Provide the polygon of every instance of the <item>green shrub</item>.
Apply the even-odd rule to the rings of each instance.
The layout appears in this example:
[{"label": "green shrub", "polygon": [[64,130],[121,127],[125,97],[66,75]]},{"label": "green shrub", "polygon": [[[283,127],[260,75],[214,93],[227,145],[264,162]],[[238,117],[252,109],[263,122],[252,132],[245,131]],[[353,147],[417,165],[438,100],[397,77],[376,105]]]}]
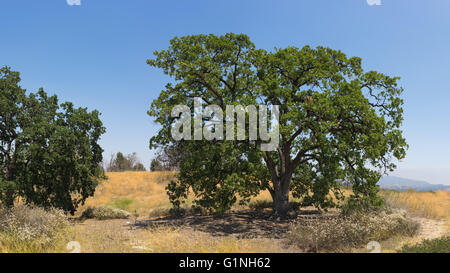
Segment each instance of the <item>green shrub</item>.
[{"label": "green shrub", "polygon": [[383,209],[385,204],[383,198],[377,196],[372,198],[368,197],[360,197],[350,196],[350,197],[341,208],[342,208],[342,212],[345,216],[346,215],[357,213],[370,213],[382,210]]},{"label": "green shrub", "polygon": [[417,232],[419,225],[411,220],[407,219],[405,213],[398,211],[394,213],[388,213],[383,211],[369,214],[357,213],[348,215],[344,215],[328,220],[313,221],[305,225],[296,224],[291,227],[287,236],[290,242],[301,248],[312,252],[331,251],[341,251],[353,247],[359,247],[371,241],[382,241],[396,235],[401,235],[412,236]]},{"label": "green shrub", "polygon": [[87,219],[93,218],[101,220],[112,219],[126,219],[130,217],[130,213],[124,210],[119,209],[114,207],[106,206],[102,206],[100,207],[90,207],[85,210],[82,214],[82,218],[89,218]]},{"label": "green shrub", "polygon": [[443,237],[430,240],[425,240],[420,243],[413,245],[409,245],[403,246],[403,248],[398,252],[405,253],[450,253],[450,236],[443,236]]}]

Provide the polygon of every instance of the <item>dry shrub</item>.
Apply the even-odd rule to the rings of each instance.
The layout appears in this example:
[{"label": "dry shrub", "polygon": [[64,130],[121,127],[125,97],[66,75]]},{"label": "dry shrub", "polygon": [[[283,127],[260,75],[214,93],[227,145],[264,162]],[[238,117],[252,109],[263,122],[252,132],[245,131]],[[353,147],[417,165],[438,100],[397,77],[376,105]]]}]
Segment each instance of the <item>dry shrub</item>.
[{"label": "dry shrub", "polygon": [[82,217],[83,218],[89,218],[87,219],[93,218],[101,220],[114,219],[126,219],[130,217],[130,213],[124,210],[119,209],[114,207],[106,206],[101,206],[99,207],[89,207],[83,212]]},{"label": "dry shrub", "polygon": [[67,226],[69,223],[65,214],[63,211],[54,208],[48,209],[26,205],[19,205],[12,208],[0,208],[0,232],[9,236],[11,236],[21,241],[33,240],[44,243],[50,241],[54,235],[63,228]]},{"label": "dry shrub", "polygon": [[371,241],[381,241],[397,235],[413,236],[417,232],[419,225],[406,217],[406,212],[400,210],[390,213],[385,211],[375,212],[371,214],[364,214],[360,213],[337,217],[329,220],[314,221],[304,225],[298,224],[291,226],[290,230],[287,235],[288,240],[293,244],[312,252],[343,251],[352,247],[359,247]]},{"label": "dry shrub", "polygon": [[150,219],[151,218],[156,217],[160,217],[167,216],[171,215],[170,207],[159,207],[152,209],[149,214]]}]

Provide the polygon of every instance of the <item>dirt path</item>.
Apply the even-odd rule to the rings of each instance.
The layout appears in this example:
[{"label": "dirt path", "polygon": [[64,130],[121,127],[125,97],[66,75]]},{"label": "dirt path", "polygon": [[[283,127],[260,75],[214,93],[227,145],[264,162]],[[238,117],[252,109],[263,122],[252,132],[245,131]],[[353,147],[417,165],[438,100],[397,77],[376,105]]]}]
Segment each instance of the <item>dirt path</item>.
[{"label": "dirt path", "polygon": [[417,241],[421,241],[425,239],[434,239],[443,236],[445,233],[445,221],[443,220],[437,220],[431,219],[415,216],[414,216],[410,218],[420,224],[420,228],[417,237]]},{"label": "dirt path", "polygon": [[433,239],[438,238],[446,234],[446,224],[444,220],[440,220],[425,218],[421,216],[415,215],[409,215],[410,219],[420,224],[418,232],[414,237],[394,238],[386,240],[382,244],[382,252],[391,253],[396,252],[406,245],[414,245],[420,243],[424,240],[429,239]]}]

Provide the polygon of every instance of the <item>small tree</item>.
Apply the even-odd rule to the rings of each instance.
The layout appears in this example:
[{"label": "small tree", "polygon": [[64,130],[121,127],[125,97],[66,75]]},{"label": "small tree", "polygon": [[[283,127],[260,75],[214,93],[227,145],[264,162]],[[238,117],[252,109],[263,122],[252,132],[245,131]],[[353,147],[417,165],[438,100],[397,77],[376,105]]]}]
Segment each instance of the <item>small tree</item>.
[{"label": "small tree", "polygon": [[150,167],[151,171],[174,171],[179,170],[180,164],[184,155],[184,153],[181,146],[181,142],[175,142],[170,145],[165,147],[158,152],[156,157],[151,161]]},{"label": "small tree", "polygon": [[155,158],[156,159],[152,159],[150,166],[150,169],[152,172],[157,171],[162,171],[164,170],[162,165],[160,161],[159,160]]},{"label": "small tree", "polygon": [[42,88],[36,93],[27,94],[19,85],[20,79],[19,73],[11,71],[8,67],[0,68],[0,201],[4,204],[11,206],[17,197],[22,197],[26,202],[48,207],[56,207],[72,213],[76,210],[77,206],[85,201],[87,197],[92,196],[98,183],[98,179],[104,177],[100,165],[103,150],[98,143],[99,138],[105,131],[97,111],[88,112],[86,108],[76,108],[69,102],[59,104],[56,96],[48,96]]},{"label": "small tree", "polygon": [[107,171],[112,172],[133,171],[144,171],[146,170],[144,166],[139,160],[136,153],[134,152],[125,156],[120,152],[116,153],[118,154],[112,154],[109,162],[106,168]]},{"label": "small tree", "polygon": [[146,171],[146,169],[142,163],[139,162],[135,164],[133,168],[134,171]]},{"label": "small tree", "polygon": [[[402,89],[397,84],[398,79],[374,71],[364,72],[359,57],[349,58],[340,51],[324,47],[287,47],[270,52],[256,48],[248,36],[229,33],[223,36],[207,35],[195,35],[171,39],[169,48],[155,53],[155,59],[147,61],[149,65],[159,68],[174,79],[174,83],[169,83],[153,103],[149,112],[162,127],[156,136],[151,137],[150,148],[173,146],[170,129],[177,119],[170,116],[173,106],[181,104],[193,107],[194,97],[201,97],[205,106],[215,104],[225,110],[225,105],[280,105],[279,132],[280,143],[275,151],[259,151],[261,140],[227,141],[223,140],[207,141],[181,141],[186,155],[182,160],[178,180],[171,183],[168,188],[172,202],[177,206],[191,188],[197,197],[196,204],[215,210],[228,209],[236,200],[236,194],[245,197],[257,194],[259,190],[267,189],[273,197],[275,212],[283,217],[289,209],[289,192],[310,204],[320,207],[328,207],[336,205],[328,193],[333,192],[337,198],[342,198],[339,188],[343,181],[351,183],[353,190],[352,201],[377,204],[377,184],[382,172],[391,171],[396,167],[391,158],[403,159],[407,145],[400,129],[402,121]],[[204,118],[204,124],[209,120]]]}]

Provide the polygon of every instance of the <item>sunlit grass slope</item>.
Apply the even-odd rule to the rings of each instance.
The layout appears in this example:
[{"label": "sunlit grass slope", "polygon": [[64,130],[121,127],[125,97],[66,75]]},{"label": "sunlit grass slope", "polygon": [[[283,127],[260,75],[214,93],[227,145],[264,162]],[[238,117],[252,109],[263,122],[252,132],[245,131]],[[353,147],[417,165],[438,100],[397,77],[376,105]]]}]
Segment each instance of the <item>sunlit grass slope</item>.
[{"label": "sunlit grass slope", "polygon": [[132,212],[136,211],[140,215],[147,215],[152,209],[164,207],[170,207],[170,203],[165,188],[167,184],[173,178],[174,172],[106,172],[107,180],[103,180],[97,188],[94,197],[89,198],[81,210],[89,206],[95,207],[99,206],[108,205],[114,206]]},{"label": "sunlit grass slope", "polygon": [[384,190],[379,193],[385,198],[387,204],[403,208],[412,213],[420,215],[426,218],[442,220],[446,220],[447,232],[450,232],[450,191],[423,192],[419,192],[411,190],[404,192],[400,192],[389,190]]},{"label": "sunlit grass slope", "polygon": [[441,219],[450,217],[450,192],[446,191],[428,192],[420,192],[412,191],[402,192],[382,190],[380,194],[385,198],[388,203],[394,203],[397,205],[401,206],[411,212],[416,213],[422,215],[427,218],[437,219]]}]

